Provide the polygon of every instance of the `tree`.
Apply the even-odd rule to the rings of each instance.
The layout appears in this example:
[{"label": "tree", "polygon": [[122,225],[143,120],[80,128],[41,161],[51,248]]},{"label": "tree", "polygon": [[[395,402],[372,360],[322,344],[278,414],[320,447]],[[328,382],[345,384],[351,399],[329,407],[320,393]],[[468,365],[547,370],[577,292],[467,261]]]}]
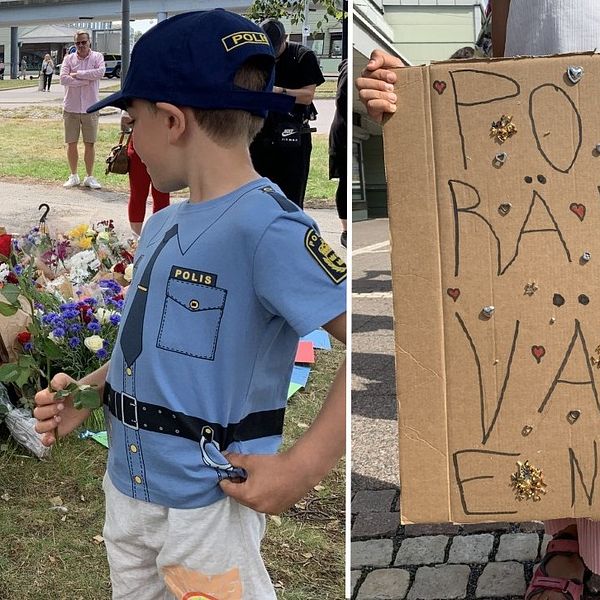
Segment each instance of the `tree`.
[{"label": "tree", "polygon": [[[248,18],[258,22],[268,18],[275,18],[288,17],[293,24],[298,24],[304,20],[304,13],[306,5],[312,5],[325,9],[324,21],[328,21],[330,17],[340,21],[344,15],[342,8],[342,0],[318,0],[314,1],[308,0],[253,0],[247,13]],[[321,29],[323,25],[323,21],[319,21],[316,25],[317,30]]]}]

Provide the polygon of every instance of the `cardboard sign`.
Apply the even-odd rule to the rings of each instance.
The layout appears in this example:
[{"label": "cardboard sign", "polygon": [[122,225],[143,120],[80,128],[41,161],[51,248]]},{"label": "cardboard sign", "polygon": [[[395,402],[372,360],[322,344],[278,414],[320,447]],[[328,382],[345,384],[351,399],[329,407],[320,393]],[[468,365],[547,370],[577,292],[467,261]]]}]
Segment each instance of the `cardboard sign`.
[{"label": "cardboard sign", "polygon": [[391,232],[403,522],[437,522],[516,521],[578,516],[600,518],[599,444],[600,440],[600,257],[600,55],[568,55],[554,57],[444,63],[397,70],[398,110],[384,127]]}]

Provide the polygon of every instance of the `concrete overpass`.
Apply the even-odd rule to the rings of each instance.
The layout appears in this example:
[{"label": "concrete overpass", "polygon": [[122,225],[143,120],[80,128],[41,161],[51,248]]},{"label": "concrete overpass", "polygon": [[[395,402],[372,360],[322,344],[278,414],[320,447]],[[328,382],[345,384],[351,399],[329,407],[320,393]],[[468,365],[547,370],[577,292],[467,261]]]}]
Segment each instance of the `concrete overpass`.
[{"label": "concrete overpass", "polygon": [[[15,78],[18,72],[18,27],[31,25],[72,23],[79,21],[94,22],[121,21],[123,16],[123,6],[120,0],[0,0],[0,28],[10,28],[10,77]],[[250,5],[250,0],[129,0],[129,20],[144,19],[156,19],[160,21],[171,15],[194,10],[209,10],[215,8],[223,8],[236,12],[242,12]],[[122,73],[126,72],[129,61],[129,29],[121,29],[125,34],[122,39]]]},{"label": "concrete overpass", "polygon": [[[121,0],[0,0],[0,27],[13,27],[51,23],[67,23],[84,20],[95,21],[121,21]],[[209,10],[215,8],[223,8],[237,12],[243,12],[250,4],[250,0],[130,0],[130,19],[153,19],[158,18],[162,15],[170,15],[195,10]]]}]

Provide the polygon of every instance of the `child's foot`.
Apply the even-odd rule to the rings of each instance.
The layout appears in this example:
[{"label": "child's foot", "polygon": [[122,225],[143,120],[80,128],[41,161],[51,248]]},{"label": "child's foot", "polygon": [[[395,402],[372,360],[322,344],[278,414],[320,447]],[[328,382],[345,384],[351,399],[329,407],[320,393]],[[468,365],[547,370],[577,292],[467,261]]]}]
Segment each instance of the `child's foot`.
[{"label": "child's foot", "polygon": [[577,541],[572,539],[555,539],[549,543],[547,553],[535,573],[526,595],[526,600],[581,600],[583,596],[583,580],[585,572],[585,566],[579,554]]}]

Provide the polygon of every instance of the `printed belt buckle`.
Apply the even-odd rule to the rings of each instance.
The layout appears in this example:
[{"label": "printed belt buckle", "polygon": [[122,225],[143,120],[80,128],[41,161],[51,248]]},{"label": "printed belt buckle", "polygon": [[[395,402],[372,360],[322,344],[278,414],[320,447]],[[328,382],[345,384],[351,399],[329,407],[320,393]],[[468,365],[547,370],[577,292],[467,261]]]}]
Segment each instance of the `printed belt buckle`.
[{"label": "printed belt buckle", "polygon": [[137,430],[139,429],[138,422],[137,401],[135,397],[125,393],[121,393],[121,420],[124,425],[132,429]]}]

